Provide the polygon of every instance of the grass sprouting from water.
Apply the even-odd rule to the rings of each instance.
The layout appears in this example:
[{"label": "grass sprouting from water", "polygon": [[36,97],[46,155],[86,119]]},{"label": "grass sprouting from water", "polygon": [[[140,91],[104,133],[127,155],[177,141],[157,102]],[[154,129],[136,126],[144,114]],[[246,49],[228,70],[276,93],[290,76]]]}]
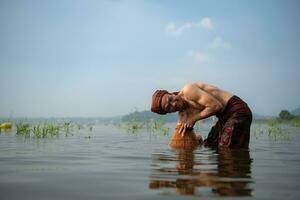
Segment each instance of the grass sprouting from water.
[{"label": "grass sprouting from water", "polygon": [[155,120],[153,119],[149,120],[146,124],[147,130],[151,133],[162,133],[164,135],[168,135],[169,131],[169,128],[165,126],[166,122],[165,118],[160,118]]},{"label": "grass sprouting from water", "polygon": [[288,132],[286,131],[282,128],[282,124],[277,120],[269,120],[267,124],[268,124],[268,131],[267,129],[268,135],[269,137],[275,140],[280,139],[284,140],[288,140],[289,138]]},{"label": "grass sprouting from water", "polygon": [[54,136],[58,136],[59,132],[59,126],[51,124],[42,124],[44,125],[39,125],[33,126],[32,131],[33,134],[35,138],[44,138],[49,136],[53,137]]},{"label": "grass sprouting from water", "polygon": [[118,124],[117,127],[122,128],[123,128],[128,132],[134,134],[140,133],[139,132],[140,130],[145,129],[151,134],[159,134],[168,135],[170,129],[164,125],[166,125],[166,121],[164,118],[160,118],[158,119],[151,119],[147,121],[143,122],[133,119],[129,121],[122,124]]},{"label": "grass sprouting from water", "polygon": [[294,127],[299,127],[300,129],[300,116],[298,116],[290,120],[290,125]]},{"label": "grass sprouting from water", "polygon": [[251,127],[252,132],[257,140],[261,135],[267,135],[270,139],[275,140],[288,140],[290,139],[289,134],[289,132],[287,128],[288,126],[289,128],[290,124],[282,122],[282,120],[272,119],[271,119],[261,123],[257,123]]},{"label": "grass sprouting from water", "polygon": [[83,129],[83,125],[79,123],[77,123],[76,126],[78,131],[82,129]]},{"label": "grass sprouting from water", "polygon": [[126,131],[134,134],[138,133],[138,131],[144,127],[144,123],[134,120],[132,120],[130,121],[125,124],[125,129],[128,130]]},{"label": "grass sprouting from water", "polygon": [[64,122],[63,126],[63,130],[64,130],[66,136],[68,136],[68,135],[70,132],[71,125],[70,127],[71,123],[72,122]]},{"label": "grass sprouting from water", "polygon": [[[34,125],[27,123],[23,123],[21,122],[16,124],[16,135],[21,136],[23,136],[27,138],[35,138],[35,139],[51,137],[58,137],[60,133],[65,133],[65,136],[68,136],[71,132],[72,134],[73,129],[71,129],[75,126],[72,126],[71,122],[65,122],[61,125],[57,124],[44,123],[40,124],[34,124]],[[92,125],[90,125],[89,132],[93,131],[92,130]],[[79,130],[83,128],[81,125]]]},{"label": "grass sprouting from water", "polygon": [[262,123],[256,123],[258,124],[254,124],[256,125],[251,127],[251,131],[254,135],[256,139],[257,139],[264,134],[265,130],[262,126]]},{"label": "grass sprouting from water", "polygon": [[16,124],[16,129],[17,127],[16,134],[17,135],[22,135],[26,137],[30,136],[31,129],[31,125],[28,123],[20,123]]},{"label": "grass sprouting from water", "polygon": [[88,124],[87,125],[87,126],[90,132],[93,131],[94,124],[90,123]]}]

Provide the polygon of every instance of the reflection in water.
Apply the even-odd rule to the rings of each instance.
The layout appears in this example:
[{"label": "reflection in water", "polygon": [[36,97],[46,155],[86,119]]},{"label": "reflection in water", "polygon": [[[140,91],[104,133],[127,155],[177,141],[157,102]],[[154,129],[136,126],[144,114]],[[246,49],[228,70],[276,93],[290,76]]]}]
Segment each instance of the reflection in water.
[{"label": "reflection in water", "polygon": [[190,195],[197,195],[202,196],[214,194],[221,196],[250,196],[253,194],[253,190],[249,184],[253,182],[251,179],[251,159],[248,150],[242,150],[216,149],[201,148],[193,151],[183,150],[179,150],[172,152],[168,152],[156,153],[152,155],[152,172],[150,178],[149,188],[169,191],[175,189],[175,192],[179,194]]}]

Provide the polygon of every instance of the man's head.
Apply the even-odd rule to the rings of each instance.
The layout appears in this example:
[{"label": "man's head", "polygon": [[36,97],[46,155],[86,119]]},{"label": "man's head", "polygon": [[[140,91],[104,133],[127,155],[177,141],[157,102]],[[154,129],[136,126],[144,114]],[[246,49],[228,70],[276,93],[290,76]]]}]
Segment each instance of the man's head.
[{"label": "man's head", "polygon": [[184,101],[178,94],[177,96],[177,92],[173,93],[169,93],[168,91],[164,90],[159,90],[155,91],[152,97],[151,111],[162,115],[168,113],[180,111],[184,106]]}]

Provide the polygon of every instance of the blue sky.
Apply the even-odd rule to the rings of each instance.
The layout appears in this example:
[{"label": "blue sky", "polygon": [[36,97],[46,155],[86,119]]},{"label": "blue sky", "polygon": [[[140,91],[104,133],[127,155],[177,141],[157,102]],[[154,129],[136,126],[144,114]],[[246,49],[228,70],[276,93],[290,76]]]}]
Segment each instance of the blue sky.
[{"label": "blue sky", "polygon": [[61,117],[80,116],[85,117],[122,115],[136,110],[149,110],[152,92],[157,89],[180,90],[185,84],[193,82],[204,82],[215,85],[239,96],[246,101],[255,113],[266,115],[276,115],[283,109],[291,110],[300,106],[299,82],[300,78],[300,38],[300,5],[299,1],[149,1],[68,1],[64,0],[34,1],[26,1],[0,0],[0,117]]}]

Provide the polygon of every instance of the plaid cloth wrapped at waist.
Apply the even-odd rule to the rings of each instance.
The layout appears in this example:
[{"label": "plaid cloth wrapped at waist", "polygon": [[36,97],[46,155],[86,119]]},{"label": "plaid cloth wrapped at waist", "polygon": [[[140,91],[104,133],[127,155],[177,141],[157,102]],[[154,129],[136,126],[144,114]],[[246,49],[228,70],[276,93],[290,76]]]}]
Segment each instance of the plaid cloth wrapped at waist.
[{"label": "plaid cloth wrapped at waist", "polygon": [[214,125],[209,133],[207,139],[203,142],[207,146],[217,146],[237,148],[248,148],[249,144],[250,134],[250,128],[252,120],[252,113],[250,109],[246,103],[237,96],[233,96],[228,102],[225,108],[221,113],[217,114],[218,120],[216,124]]}]

